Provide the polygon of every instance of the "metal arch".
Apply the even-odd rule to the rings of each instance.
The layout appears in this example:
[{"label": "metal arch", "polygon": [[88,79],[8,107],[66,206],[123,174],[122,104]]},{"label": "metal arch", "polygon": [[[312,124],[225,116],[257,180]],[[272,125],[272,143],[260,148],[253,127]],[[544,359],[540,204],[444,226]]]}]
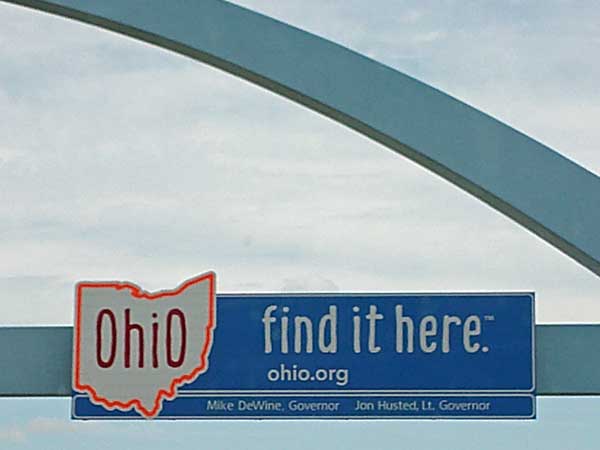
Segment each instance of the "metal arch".
[{"label": "metal arch", "polygon": [[60,0],[48,1],[26,0],[2,0],[77,20],[118,32],[190,57],[245,79],[321,113],[361,133],[427,168],[508,216],[600,276],[600,178],[549,148],[471,107],[406,75],[341,46],[283,23],[221,0],[127,0]]}]

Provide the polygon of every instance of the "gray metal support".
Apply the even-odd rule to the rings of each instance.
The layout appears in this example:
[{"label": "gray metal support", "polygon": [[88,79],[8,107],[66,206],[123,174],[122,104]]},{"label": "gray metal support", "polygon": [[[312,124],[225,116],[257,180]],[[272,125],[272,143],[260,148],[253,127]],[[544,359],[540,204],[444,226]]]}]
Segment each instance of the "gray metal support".
[{"label": "gray metal support", "polygon": [[72,350],[73,327],[0,327],[0,395],[13,397],[44,396],[69,396],[71,392]]},{"label": "gray metal support", "polygon": [[600,325],[536,325],[536,378],[538,395],[600,395]]},{"label": "gray metal support", "polygon": [[[0,396],[9,397],[65,397],[71,394],[72,327],[6,327],[0,329]],[[600,329],[600,325],[537,325],[536,330],[536,357],[537,391],[539,395],[600,395]]]}]

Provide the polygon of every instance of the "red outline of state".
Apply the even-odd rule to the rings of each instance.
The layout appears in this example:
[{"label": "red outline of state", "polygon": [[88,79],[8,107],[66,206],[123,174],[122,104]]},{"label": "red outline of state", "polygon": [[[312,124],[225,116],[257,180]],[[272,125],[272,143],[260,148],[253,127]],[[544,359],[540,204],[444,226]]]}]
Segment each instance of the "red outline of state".
[{"label": "red outline of state", "polygon": [[[74,352],[73,389],[83,393],[88,393],[93,401],[110,409],[117,409],[121,411],[127,411],[134,407],[144,418],[154,418],[160,413],[164,399],[170,400],[176,397],[178,387],[193,380],[208,369],[208,357],[213,341],[213,333],[216,325],[215,310],[216,295],[215,291],[216,277],[215,272],[208,272],[201,275],[188,279],[172,290],[165,290],[154,293],[145,292],[138,286],[132,283],[126,282],[81,282],[77,284],[76,289]],[[171,382],[168,389],[159,389],[156,394],[152,409],[148,409],[142,404],[140,399],[134,398],[126,402],[114,401],[99,395],[92,385],[86,384],[81,384],[79,380],[80,373],[80,353],[81,347],[80,340],[82,292],[82,288],[110,288],[118,290],[129,289],[133,298],[152,301],[162,298],[176,296],[191,286],[205,281],[209,281],[209,319],[205,331],[205,342],[199,360],[199,365],[195,367],[193,371],[175,378]]]}]

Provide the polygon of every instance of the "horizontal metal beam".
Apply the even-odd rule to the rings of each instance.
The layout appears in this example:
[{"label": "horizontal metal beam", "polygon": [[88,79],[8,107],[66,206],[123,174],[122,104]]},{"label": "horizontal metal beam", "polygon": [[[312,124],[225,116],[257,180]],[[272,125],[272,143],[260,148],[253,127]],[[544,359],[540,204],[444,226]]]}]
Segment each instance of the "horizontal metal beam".
[{"label": "horizontal metal beam", "polygon": [[600,325],[536,325],[536,371],[537,391],[539,395],[600,395]]},{"label": "horizontal metal beam", "polygon": [[0,396],[71,396],[72,344],[73,327],[0,327]]},{"label": "horizontal metal beam", "polygon": [[[0,396],[9,397],[65,397],[71,395],[72,338],[72,327],[0,327]],[[537,325],[536,330],[536,359],[537,393],[541,395],[600,395],[600,325]]]}]

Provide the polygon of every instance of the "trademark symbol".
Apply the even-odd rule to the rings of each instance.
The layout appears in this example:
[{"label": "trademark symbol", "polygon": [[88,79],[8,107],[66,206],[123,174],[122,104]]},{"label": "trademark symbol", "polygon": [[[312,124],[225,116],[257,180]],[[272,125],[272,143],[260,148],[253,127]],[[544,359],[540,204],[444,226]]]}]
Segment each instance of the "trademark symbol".
[{"label": "trademark symbol", "polygon": [[495,321],[495,316],[493,315],[485,315],[484,318],[485,321]]}]

